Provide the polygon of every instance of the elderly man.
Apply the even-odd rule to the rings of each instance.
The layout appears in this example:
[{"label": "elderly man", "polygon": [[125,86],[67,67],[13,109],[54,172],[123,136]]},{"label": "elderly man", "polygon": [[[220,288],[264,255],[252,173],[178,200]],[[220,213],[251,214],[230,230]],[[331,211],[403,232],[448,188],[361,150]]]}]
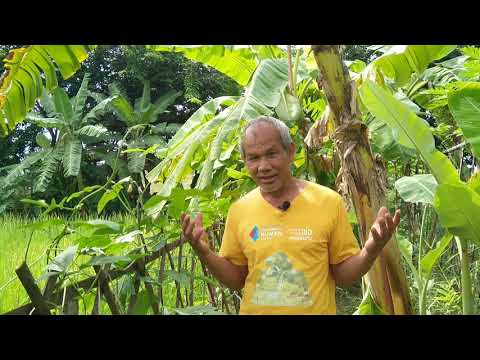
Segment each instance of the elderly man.
[{"label": "elderly man", "polygon": [[261,117],[248,124],[242,136],[240,147],[242,157],[250,175],[258,187],[232,204],[228,214],[220,252],[216,255],[208,246],[201,213],[193,220],[186,214],[181,216],[183,233],[206,266],[221,283],[234,290],[245,288],[239,314],[336,314],[335,285],[350,285],[366,273],[395,230],[400,220],[400,213],[398,209],[393,219],[386,208],[381,208],[364,247],[360,250],[347,217],[347,213],[341,196],[329,188],[293,177],[290,169],[295,153],[295,147],[288,128],[284,123],[271,117]]}]

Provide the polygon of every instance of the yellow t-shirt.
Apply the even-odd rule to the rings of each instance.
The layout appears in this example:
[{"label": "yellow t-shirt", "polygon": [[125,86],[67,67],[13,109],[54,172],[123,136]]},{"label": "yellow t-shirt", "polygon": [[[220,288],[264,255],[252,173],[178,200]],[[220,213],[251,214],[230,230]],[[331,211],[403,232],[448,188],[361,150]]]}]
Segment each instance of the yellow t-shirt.
[{"label": "yellow t-shirt", "polygon": [[335,283],[331,273],[329,264],[336,264],[359,252],[359,247],[349,222],[343,200],[339,194],[329,188],[309,182],[292,203],[287,211],[278,210],[265,200],[258,187],[231,205],[227,218],[225,230],[219,255],[228,259],[235,265],[248,265],[249,272],[246,278],[243,297],[240,308],[240,314],[336,314]]}]

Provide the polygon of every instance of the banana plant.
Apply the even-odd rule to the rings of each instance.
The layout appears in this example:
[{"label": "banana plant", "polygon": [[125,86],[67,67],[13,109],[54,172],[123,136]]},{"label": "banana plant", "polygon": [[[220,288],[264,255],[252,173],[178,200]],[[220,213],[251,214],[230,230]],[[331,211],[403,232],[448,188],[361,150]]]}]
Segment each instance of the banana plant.
[{"label": "banana plant", "polygon": [[0,134],[6,135],[13,130],[16,124],[24,120],[27,114],[34,106],[36,100],[42,96],[43,90],[50,94],[58,85],[56,71],[58,70],[64,79],[68,79],[80,68],[80,64],[86,59],[95,46],[91,45],[30,45],[10,51],[5,60],[5,70],[0,80]]},{"label": "banana plant", "polygon": [[[163,159],[147,176],[147,180],[152,183],[151,190],[160,197],[168,196],[172,190],[187,174],[192,172],[191,164],[195,156],[199,156],[198,163],[199,175],[194,187],[203,191],[211,183],[215,170],[221,169],[224,165],[217,160],[227,151],[231,151],[230,145],[235,142],[241,125],[262,115],[270,115],[279,104],[289,78],[288,64],[285,59],[269,59],[260,61],[242,97],[221,97],[209,101],[193,114],[170,141],[167,145],[167,151],[162,155]],[[149,214],[157,216],[166,202],[162,200],[149,209]],[[298,70],[298,83],[309,76],[304,67]],[[225,144],[229,144],[226,149]]]},{"label": "banana plant", "polygon": [[189,59],[212,67],[231,78],[243,86],[247,86],[258,65],[262,60],[280,58],[284,57],[285,53],[280,47],[272,45],[247,45],[243,46],[239,45],[186,45],[182,46],[162,45],[147,45],[148,48],[154,51],[158,51],[179,52]]},{"label": "banana plant", "polygon": [[[201,172],[195,187],[200,188],[211,183],[214,161],[221,153],[222,149],[221,145],[227,139],[235,139],[234,134],[227,138],[228,131],[221,131],[225,129],[230,131],[234,128],[222,124],[230,124],[238,126],[242,118],[247,121],[260,115],[271,114],[275,110],[278,115],[285,120],[295,119],[295,106],[299,102],[294,89],[301,81],[313,78],[304,85],[304,90],[310,86],[318,73],[314,57],[313,64],[303,57],[301,62],[295,61],[298,67],[298,72],[296,80],[289,55],[287,60],[269,59],[263,60],[255,71],[246,89],[245,94],[234,104],[218,113],[214,111],[209,112],[210,118],[203,118],[207,106],[211,108],[213,104],[208,104],[192,117],[177,134],[168,145],[169,151],[165,154],[163,161],[147,175],[147,179],[153,183],[151,189],[161,197],[168,196],[173,187],[184,177],[186,173],[191,172],[190,165],[198,147],[204,153],[197,161],[203,165]],[[260,96],[252,96],[264,83],[271,86],[258,102],[268,106],[260,112],[256,111],[251,113],[252,117],[238,111],[240,103],[240,110],[244,109],[244,104],[248,104]],[[410,313],[410,307],[406,285],[405,281],[396,284],[402,288],[394,292],[396,306],[400,307],[395,313]],[[279,63],[280,61],[284,63],[282,71],[276,74],[267,72],[267,64]],[[165,200],[156,202],[154,206],[149,207],[150,214],[157,214],[165,204]],[[379,289],[383,286],[381,268],[375,281]],[[397,250],[397,260],[401,256]],[[389,308],[390,312],[394,313],[395,309]],[[391,260],[390,264],[399,264]],[[394,277],[399,279],[397,272]],[[264,78],[264,74],[270,75]]]},{"label": "banana plant", "polygon": [[433,204],[442,225],[455,236],[461,259],[462,267],[462,295],[465,315],[473,312],[473,303],[469,265],[469,259],[466,247],[469,242],[480,245],[480,196],[472,183],[466,183],[460,180],[457,170],[448,157],[436,149],[432,133],[427,124],[396,99],[386,90],[374,83],[367,80],[359,90],[362,101],[369,111],[382,120],[391,127],[396,140],[404,146],[415,149],[430,170],[438,185],[435,192]]},{"label": "banana plant", "polygon": [[[115,97],[111,103],[111,107],[120,120],[126,124],[128,130],[127,145],[128,171],[133,174],[143,172],[147,153],[152,152],[142,148],[147,147],[164,145],[163,136],[172,134],[180,127],[176,124],[161,123],[156,125],[153,124],[158,121],[159,116],[166,111],[167,107],[171,105],[183,93],[171,90],[161,96],[153,103],[151,103],[151,94],[150,81],[145,79],[142,96],[136,100],[133,107],[117,86],[111,86],[112,95]],[[153,134],[148,135],[145,132],[150,129]]]},{"label": "banana plant", "polygon": [[[361,113],[357,101],[355,83],[351,80],[349,72],[343,61],[340,47],[335,45],[312,45],[313,54],[322,78],[323,90],[328,100],[329,110],[333,115],[336,128],[334,138],[341,160],[341,169],[339,177],[345,184],[352,201],[359,222],[360,241],[365,244],[376,214],[381,206],[388,206],[386,196],[386,171],[379,164],[373,156],[368,137],[367,125],[361,121]],[[410,296],[405,273],[399,261],[401,257],[395,235],[382,251],[365,278],[368,287],[366,293],[371,294],[371,298],[366,294],[364,303],[374,301],[384,314],[412,314]]]},{"label": "banana plant", "polygon": [[[401,252],[412,273],[418,292],[419,302],[419,314],[424,316],[427,312],[426,306],[428,290],[433,283],[432,272],[437,263],[452,241],[453,235],[447,231],[445,233],[441,239],[425,239],[426,230],[425,227],[427,211],[433,205],[436,189],[438,184],[432,174],[420,174],[420,175],[406,176],[399,179],[395,182],[395,187],[402,198],[405,202],[420,204],[424,206],[418,239],[418,247],[417,266],[414,265],[412,256],[413,250],[413,244],[408,240],[404,238],[399,238],[399,244]],[[435,237],[435,222],[430,232],[430,237]],[[424,251],[427,250],[427,246],[429,246],[428,252],[424,255]]]},{"label": "banana plant", "polygon": [[82,159],[83,145],[87,142],[97,142],[105,139],[108,130],[101,125],[94,122],[108,110],[108,104],[115,98],[111,97],[102,101],[85,114],[84,109],[88,92],[89,75],[86,74],[76,95],[70,99],[64,90],[58,86],[50,96],[45,91],[39,101],[48,116],[44,117],[37,112],[33,112],[27,115],[26,119],[41,127],[55,130],[56,138],[49,140],[42,134],[37,137],[37,142],[41,147],[42,151],[30,155],[7,175],[6,179],[7,183],[13,179],[35,163],[41,162],[40,173],[34,188],[35,192],[44,192],[51,181],[57,170],[58,164],[62,165],[65,177],[77,177],[78,187],[83,189],[83,181],[80,169]]},{"label": "banana plant", "polygon": [[396,45],[390,47],[384,54],[373,61],[363,70],[360,77],[360,81],[367,79],[384,83],[386,79],[392,81],[395,87],[401,87],[407,84],[410,80],[413,73],[422,74],[433,61],[442,59],[456,49],[456,45]]}]

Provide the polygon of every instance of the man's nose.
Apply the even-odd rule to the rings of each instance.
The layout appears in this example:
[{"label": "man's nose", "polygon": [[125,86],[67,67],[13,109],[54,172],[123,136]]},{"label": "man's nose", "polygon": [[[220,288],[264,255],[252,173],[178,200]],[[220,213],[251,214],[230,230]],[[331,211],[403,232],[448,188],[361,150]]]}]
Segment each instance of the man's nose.
[{"label": "man's nose", "polygon": [[262,172],[263,171],[267,171],[271,169],[271,166],[268,160],[264,158],[261,158],[259,162],[258,171]]}]

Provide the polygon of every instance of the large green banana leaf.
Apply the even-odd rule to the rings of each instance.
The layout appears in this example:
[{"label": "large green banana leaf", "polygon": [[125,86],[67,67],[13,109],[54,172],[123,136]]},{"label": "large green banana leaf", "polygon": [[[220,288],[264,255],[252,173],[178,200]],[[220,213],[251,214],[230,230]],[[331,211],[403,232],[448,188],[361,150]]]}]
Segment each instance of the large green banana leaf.
[{"label": "large green banana leaf", "polygon": [[442,225],[453,234],[466,240],[480,244],[480,195],[460,180],[454,166],[444,154],[435,149],[432,135],[426,124],[404,105],[379,86],[367,80],[359,90],[361,99],[370,112],[383,120],[392,128],[395,137],[406,146],[413,147],[417,150],[431,170],[438,184],[434,197],[433,204]]},{"label": "large green banana leaf", "polygon": [[395,182],[395,187],[403,200],[407,202],[432,204],[437,186],[437,183],[434,177],[430,174],[420,174],[422,175],[406,176],[402,177]]},{"label": "large green banana leaf", "polygon": [[87,98],[89,95],[88,85],[90,77],[87,72],[82,80],[81,85],[77,93],[73,99],[71,99],[72,106],[73,110],[73,115],[74,117],[72,122],[77,123],[80,121],[83,114],[83,111]]},{"label": "large green banana leaf", "polygon": [[[58,84],[55,71],[59,70],[63,78],[66,79],[73,75],[79,68],[81,63],[88,57],[88,53],[95,48],[91,45],[30,45],[25,47],[12,50],[4,60],[5,64],[5,70],[0,80],[0,132],[5,135],[12,130],[16,124],[24,120],[27,114],[33,107],[36,101],[42,94],[44,88],[49,92],[56,88]],[[42,73],[45,79],[45,84],[42,78]]]},{"label": "large green banana leaf", "polygon": [[75,176],[79,175],[82,156],[82,142],[77,138],[70,138],[65,141],[63,157],[63,162],[64,172],[65,176]]},{"label": "large green banana leaf", "polygon": [[40,173],[36,179],[34,187],[34,192],[42,192],[46,191],[47,187],[57,172],[58,166],[62,159],[63,153],[63,146],[59,146],[54,148],[43,151],[44,155],[42,158],[42,164],[40,168]]},{"label": "large green banana leaf", "polygon": [[256,69],[258,61],[269,58],[278,58],[284,56],[284,51],[278,47],[273,45],[240,46],[212,45],[186,45],[182,46],[166,45],[147,45],[147,47],[155,51],[169,51],[180,52],[186,57],[194,61],[208,65],[225,74],[243,86],[247,85]]},{"label": "large green banana leaf", "polygon": [[438,183],[455,182],[459,181],[458,175],[454,166],[444,154],[436,150],[432,133],[428,125],[424,120],[420,118],[392,95],[378,85],[367,79],[359,90],[360,96],[363,103],[374,116],[389,125],[396,140],[405,147],[417,150],[430,168]]},{"label": "large green banana leaf", "polygon": [[459,182],[455,184],[440,184],[437,188],[434,200],[434,207],[439,217],[441,224],[449,230],[453,234],[467,241],[471,241],[480,246],[480,195],[464,183]]},{"label": "large green banana leaf", "polygon": [[480,83],[470,83],[460,89],[449,94],[448,101],[448,106],[458,125],[461,128],[466,141],[471,145],[474,155],[478,158],[480,158]]},{"label": "large green banana leaf", "polygon": [[397,45],[392,47],[386,52],[372,63],[373,66],[382,72],[385,76],[394,80],[397,86],[402,86],[409,82],[412,73],[420,74],[426,70],[429,64],[436,60],[442,59],[456,48],[456,45]]},{"label": "large green banana leaf", "polygon": [[[156,191],[159,195],[168,196],[173,188],[177,185],[178,180],[188,164],[187,154],[192,157],[196,148],[201,145],[205,149],[209,149],[206,158],[203,164],[198,183],[196,187],[202,189],[209,185],[212,179],[213,163],[219,157],[223,143],[232,130],[237,129],[242,121],[249,121],[259,116],[271,114],[280,101],[281,95],[288,83],[288,66],[286,60],[268,59],[261,62],[254,74],[251,81],[244,94],[236,103],[212,118],[202,115],[206,113],[212,115],[216,108],[213,103],[208,104],[210,111],[202,107],[200,111],[192,116],[177,133],[167,146],[168,152],[164,160],[147,175],[147,179],[151,182],[157,182],[164,169],[171,164],[173,160],[181,156],[180,160],[171,171],[176,176],[169,176],[166,182]],[[164,201],[151,210],[152,214],[158,212],[163,207]],[[302,81],[306,74],[299,72],[299,81]]]}]

